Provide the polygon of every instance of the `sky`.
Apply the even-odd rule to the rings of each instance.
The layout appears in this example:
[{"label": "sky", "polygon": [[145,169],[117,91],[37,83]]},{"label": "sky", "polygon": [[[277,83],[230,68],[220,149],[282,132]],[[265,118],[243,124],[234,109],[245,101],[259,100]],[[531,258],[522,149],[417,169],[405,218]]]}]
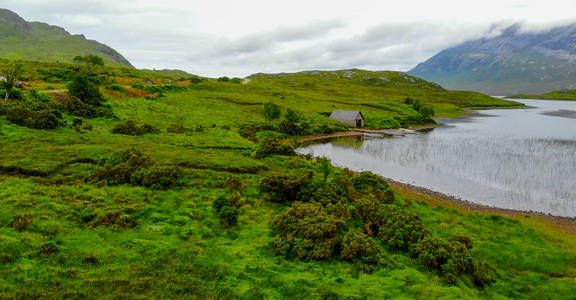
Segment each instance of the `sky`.
[{"label": "sky", "polygon": [[29,21],[39,21],[62,27],[72,34],[81,34],[115,48],[138,68],[179,69],[195,74],[214,77],[223,76],[242,77],[259,72],[269,73],[357,68],[372,70],[386,70],[407,71],[442,50],[468,40],[497,35],[506,27],[521,22],[527,31],[544,30],[553,26],[576,22],[575,12],[576,0],[496,0],[471,1],[463,0],[406,1],[372,0],[292,0],[288,1],[266,0],[223,1],[211,0],[0,0],[0,6],[14,11]]}]

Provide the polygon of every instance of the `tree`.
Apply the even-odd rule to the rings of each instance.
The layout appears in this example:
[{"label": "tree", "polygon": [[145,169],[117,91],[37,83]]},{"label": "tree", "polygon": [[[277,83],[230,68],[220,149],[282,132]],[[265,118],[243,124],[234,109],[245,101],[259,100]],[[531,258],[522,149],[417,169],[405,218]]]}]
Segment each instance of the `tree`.
[{"label": "tree", "polygon": [[263,109],[262,112],[264,116],[267,123],[271,121],[279,118],[281,114],[281,111],[279,106],[273,103],[269,103],[265,104]]},{"label": "tree", "polygon": [[16,79],[21,73],[22,71],[22,64],[19,60],[15,62],[11,63],[6,69],[4,73],[5,77],[4,80],[0,80],[0,84],[1,86],[5,91],[5,101],[7,101],[9,97],[12,92],[15,85]]},{"label": "tree", "polygon": [[295,111],[291,109],[287,109],[285,117],[286,120],[293,123],[297,123],[300,121],[300,117],[298,113]]},{"label": "tree", "polygon": [[88,72],[90,72],[91,73],[93,69],[99,66],[104,66],[104,61],[101,56],[93,55],[86,55],[84,56],[78,56],[74,57],[73,61],[77,63],[82,65],[86,65],[88,68]]},{"label": "tree", "polygon": [[88,74],[80,73],[73,77],[72,82],[68,84],[68,94],[75,97],[79,99],[83,102],[87,104],[96,106],[100,106],[104,99],[97,86],[94,85],[89,79],[87,75]]}]

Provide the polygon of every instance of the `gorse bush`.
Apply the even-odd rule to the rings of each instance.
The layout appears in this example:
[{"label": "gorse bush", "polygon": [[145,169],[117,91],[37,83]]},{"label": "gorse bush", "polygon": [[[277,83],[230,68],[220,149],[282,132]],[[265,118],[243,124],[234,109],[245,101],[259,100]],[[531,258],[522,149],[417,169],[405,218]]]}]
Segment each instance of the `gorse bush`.
[{"label": "gorse bush", "polygon": [[263,142],[259,146],[256,151],[255,156],[257,159],[261,159],[271,155],[288,155],[286,156],[294,155],[294,149],[289,145],[281,143],[278,138],[265,138]]},{"label": "gorse bush", "polygon": [[134,120],[130,120],[117,124],[111,131],[112,133],[117,134],[122,134],[127,135],[138,136],[151,133],[160,133],[160,130],[153,126],[148,124],[138,125]]},{"label": "gorse bush", "polygon": [[111,157],[105,160],[102,167],[96,170],[90,179],[94,182],[104,182],[109,185],[122,184],[129,184],[150,187],[156,189],[165,189],[177,185],[182,172],[179,168],[173,167],[164,167],[156,166],[151,157],[133,149],[129,149],[123,151],[114,153]]},{"label": "gorse bush", "polygon": [[[272,233],[276,239],[269,245],[272,253],[283,256],[325,260],[336,258],[371,265],[379,264],[383,250],[379,244],[381,243],[390,249],[397,249],[413,257],[422,265],[437,271],[445,282],[453,284],[462,276],[470,278],[470,282],[480,286],[491,282],[489,267],[473,258],[468,251],[474,246],[470,238],[460,236],[447,240],[436,238],[426,229],[421,219],[413,213],[404,208],[393,205],[394,195],[386,181],[368,171],[357,175],[346,171],[342,174],[331,175],[322,174],[316,177],[311,171],[299,176],[273,175],[262,180],[260,187],[261,192],[266,193],[269,201],[291,205],[284,212],[275,218],[272,225]],[[322,162],[317,162],[317,169],[322,173]]]},{"label": "gorse bush", "polygon": [[6,113],[6,119],[12,123],[19,125],[24,126],[35,129],[54,129],[59,127],[64,124],[61,120],[61,115],[58,114],[52,111],[45,110],[35,111],[28,110],[25,106],[20,105],[9,108]]}]

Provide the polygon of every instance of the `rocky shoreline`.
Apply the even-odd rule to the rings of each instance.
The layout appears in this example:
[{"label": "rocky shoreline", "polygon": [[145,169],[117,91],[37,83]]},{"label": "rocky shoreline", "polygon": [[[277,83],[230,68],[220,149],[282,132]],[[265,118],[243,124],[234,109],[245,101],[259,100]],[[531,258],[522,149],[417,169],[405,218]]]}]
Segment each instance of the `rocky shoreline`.
[{"label": "rocky shoreline", "polygon": [[505,216],[539,217],[544,219],[553,224],[561,227],[571,233],[576,233],[576,218],[572,217],[565,217],[557,216],[535,211],[526,211],[494,207],[475,203],[442,193],[425,188],[405,183],[400,182],[387,178],[385,178],[394,190],[411,196],[415,198],[426,202],[433,207],[440,206],[448,208],[452,208],[466,214],[475,213],[480,213],[495,214]]}]

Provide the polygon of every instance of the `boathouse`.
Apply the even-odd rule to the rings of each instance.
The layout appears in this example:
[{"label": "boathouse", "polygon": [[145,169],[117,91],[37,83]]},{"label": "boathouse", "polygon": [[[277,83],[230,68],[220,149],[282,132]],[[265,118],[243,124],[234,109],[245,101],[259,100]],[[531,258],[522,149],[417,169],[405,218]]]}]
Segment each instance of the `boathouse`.
[{"label": "boathouse", "polygon": [[329,116],[333,119],[337,120],[346,124],[351,127],[359,128],[364,127],[364,118],[361,112],[359,111],[336,110]]}]

